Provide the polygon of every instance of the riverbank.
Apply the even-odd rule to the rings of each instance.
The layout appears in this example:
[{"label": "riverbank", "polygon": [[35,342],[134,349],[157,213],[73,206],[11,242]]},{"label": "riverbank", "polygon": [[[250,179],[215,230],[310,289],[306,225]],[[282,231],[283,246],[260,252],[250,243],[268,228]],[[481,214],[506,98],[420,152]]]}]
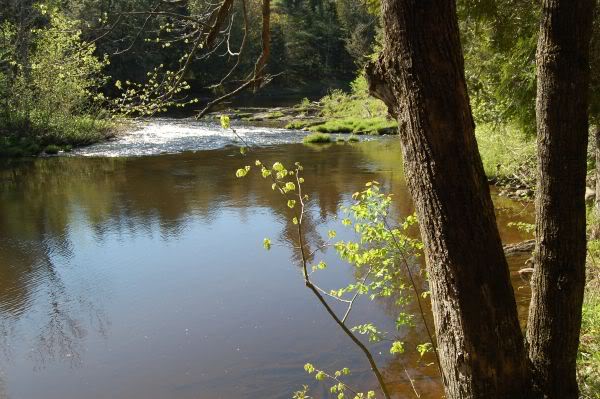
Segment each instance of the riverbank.
[{"label": "riverbank", "polygon": [[53,155],[62,152],[69,152],[75,148],[102,142],[113,138],[130,126],[127,121],[119,120],[98,119],[87,116],[69,118],[58,126],[50,125],[42,127],[35,125],[27,127],[5,127],[0,130],[0,157],[16,157],[46,155]]},{"label": "riverbank", "polygon": [[222,114],[226,114],[233,120],[239,120],[252,125],[301,130],[314,133],[343,133],[361,135],[392,135],[397,134],[397,123],[382,116],[368,118],[354,117],[328,117],[323,115],[324,106],[318,102],[308,102],[291,107],[259,108],[254,107],[229,109],[209,114],[208,118],[218,120]]},{"label": "riverbank", "polygon": [[[269,108],[245,107],[226,109],[207,115],[209,119],[218,120],[222,114],[227,114],[231,120],[237,120],[250,125],[301,130],[313,133],[343,133],[355,135],[397,135],[397,123],[386,117],[387,111],[379,101],[356,93],[347,94],[339,91],[335,91],[318,101],[305,100],[295,106]],[[482,124],[477,127],[477,137],[484,168],[489,181],[500,189],[500,195],[514,199],[527,201],[533,199],[536,177],[535,140],[526,138],[517,128],[507,125]]]},{"label": "riverbank", "polygon": [[240,108],[215,112],[210,116],[217,119],[223,113],[227,113],[231,119],[238,119],[251,123],[269,124],[269,126],[308,131],[314,133],[336,133],[362,135],[376,135],[397,134],[397,122],[387,116],[387,109],[383,103],[369,95],[366,80],[362,75],[350,84],[350,93],[339,89],[332,90],[326,95],[317,101],[311,101],[306,98],[297,104],[289,107],[265,108]]}]

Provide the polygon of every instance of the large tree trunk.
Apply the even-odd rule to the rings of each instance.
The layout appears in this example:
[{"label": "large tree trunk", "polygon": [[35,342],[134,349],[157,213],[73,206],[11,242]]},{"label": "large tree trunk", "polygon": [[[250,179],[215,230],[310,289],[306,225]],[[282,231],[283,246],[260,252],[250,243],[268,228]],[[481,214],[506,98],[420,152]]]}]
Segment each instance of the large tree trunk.
[{"label": "large tree trunk", "polygon": [[535,268],[532,280],[533,291],[528,322],[527,335],[536,388],[547,398],[577,398],[578,392],[575,368],[581,321],[581,307],[584,293],[586,245],[585,226],[585,185],[588,124],[589,46],[594,4],[594,0],[543,0],[537,58],[538,84],[536,111],[538,135],[538,188],[536,198],[536,237]]},{"label": "large tree trunk", "polygon": [[407,182],[415,203],[425,247],[439,355],[447,399],[481,398],[529,398],[530,382],[522,333],[519,326],[513,290],[496,223],[493,206],[474,134],[474,127],[464,75],[464,69],[454,1],[444,0],[382,0],[385,37],[385,47],[378,62],[367,67],[370,91],[387,104],[391,114],[398,118]]}]

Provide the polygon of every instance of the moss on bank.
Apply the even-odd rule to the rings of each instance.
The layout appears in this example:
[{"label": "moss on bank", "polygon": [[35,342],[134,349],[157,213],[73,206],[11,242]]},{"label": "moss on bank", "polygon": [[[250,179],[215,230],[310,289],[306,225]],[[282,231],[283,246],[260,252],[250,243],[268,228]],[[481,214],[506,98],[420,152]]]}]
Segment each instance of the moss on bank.
[{"label": "moss on bank", "polygon": [[397,123],[380,117],[367,119],[354,117],[346,117],[348,118],[337,119],[333,119],[321,124],[310,127],[309,130],[314,132],[327,133],[343,133],[366,134],[372,135],[389,134],[395,134],[397,127]]}]

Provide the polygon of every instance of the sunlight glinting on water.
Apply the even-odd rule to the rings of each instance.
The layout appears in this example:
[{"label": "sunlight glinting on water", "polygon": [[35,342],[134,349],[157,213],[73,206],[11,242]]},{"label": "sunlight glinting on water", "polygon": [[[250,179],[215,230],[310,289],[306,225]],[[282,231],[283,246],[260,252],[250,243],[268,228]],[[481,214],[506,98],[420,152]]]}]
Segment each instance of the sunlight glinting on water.
[{"label": "sunlight glinting on water", "polygon": [[[110,141],[75,150],[72,154],[77,156],[112,157],[155,155],[166,153],[177,153],[186,151],[209,150],[221,148],[230,145],[240,146],[245,144],[230,130],[225,130],[216,122],[197,121],[193,119],[176,120],[163,118],[165,119],[153,119],[152,123],[142,120],[135,129],[121,135]],[[307,133],[302,131],[267,127],[245,126],[238,126],[234,123],[233,127],[238,135],[249,145],[258,146],[297,143],[301,142]],[[331,135],[335,138],[340,135]]]}]

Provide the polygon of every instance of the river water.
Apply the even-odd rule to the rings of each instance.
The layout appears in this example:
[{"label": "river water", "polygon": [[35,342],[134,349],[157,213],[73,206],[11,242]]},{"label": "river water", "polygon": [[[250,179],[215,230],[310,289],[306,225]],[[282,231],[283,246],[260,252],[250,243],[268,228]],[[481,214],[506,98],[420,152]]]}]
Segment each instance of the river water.
[{"label": "river water", "polygon": [[[261,178],[235,179],[235,169],[261,158],[265,163],[301,161],[305,168],[305,189],[311,198],[307,226],[312,240],[334,227],[345,240],[353,235],[339,224],[340,206],[351,202],[351,194],[371,180],[378,180],[384,189],[394,194],[393,215],[406,216],[414,211],[402,174],[399,145],[395,138],[369,139],[359,143],[301,145],[304,133],[265,128],[237,127],[238,133],[254,147],[246,157],[240,154],[236,137],[213,124],[167,119],[142,122],[117,140],[85,148],[63,156],[0,163],[0,398],[23,399],[189,399],[288,398],[305,383],[310,386],[315,397],[325,397],[327,386],[304,373],[303,366],[307,361],[328,370],[350,367],[350,384],[363,390],[377,387],[364,358],[333,322],[303,283],[295,253],[286,245],[295,241],[286,205]],[[430,356],[420,358],[414,347],[426,341],[422,323],[396,332],[406,345],[405,354],[390,356],[388,345],[370,344],[396,398],[415,397],[407,374],[422,398],[439,398],[442,389]],[[351,325],[371,321],[392,332],[398,310],[390,301],[364,299],[357,304],[350,319]],[[507,224],[512,221],[531,221],[532,206],[495,197],[499,226],[505,243],[530,238]],[[330,251],[313,259],[327,261],[330,267],[315,277],[324,288],[338,288],[355,279],[351,268]],[[511,270],[520,310],[524,314],[529,296],[527,285],[517,276],[524,259],[512,259]],[[263,237],[271,237],[276,244],[269,253],[262,248]]]}]

